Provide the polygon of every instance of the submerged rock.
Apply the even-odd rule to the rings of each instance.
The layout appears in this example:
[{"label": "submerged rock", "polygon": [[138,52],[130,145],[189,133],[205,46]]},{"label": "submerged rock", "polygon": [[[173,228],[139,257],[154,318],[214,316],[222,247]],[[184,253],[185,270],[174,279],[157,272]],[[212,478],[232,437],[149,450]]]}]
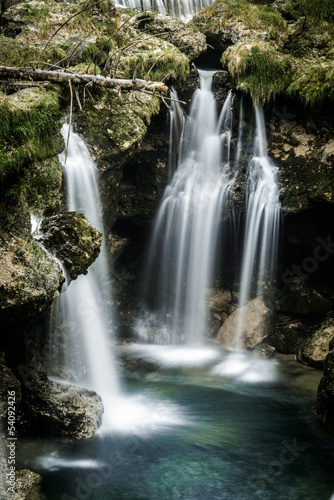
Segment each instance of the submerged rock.
[{"label": "submerged rock", "polygon": [[317,397],[317,401],[315,407],[315,411],[322,419],[325,423],[334,428],[334,340],[333,338],[329,345],[330,350],[326,358],[325,363],[324,370],[324,374],[320,382],[318,389]]},{"label": "submerged rock", "polygon": [[102,399],[93,391],[71,385],[64,384],[48,380],[45,375],[33,370],[29,373],[25,372],[25,380],[22,389],[22,404],[20,410],[20,429],[23,434],[35,436],[48,436],[72,439],[86,439],[92,437],[96,432],[101,422],[103,411]]},{"label": "submerged rock", "polygon": [[[262,342],[270,333],[270,326],[272,315],[272,311],[265,303],[262,297],[259,297],[250,301],[244,306],[235,310],[225,321],[219,330],[217,338],[219,342],[227,347],[237,347],[245,349],[252,349]],[[236,338],[236,333],[240,316],[243,315],[244,320],[242,330],[240,333],[240,338]]]},{"label": "submerged rock", "polygon": [[43,220],[41,228],[43,234],[41,241],[46,248],[52,252],[57,258],[63,262],[72,279],[76,279],[79,274],[87,274],[89,266],[92,264],[99,254],[102,241],[102,234],[91,226],[87,219],[83,214],[79,214],[75,212],[65,212],[47,218]]}]

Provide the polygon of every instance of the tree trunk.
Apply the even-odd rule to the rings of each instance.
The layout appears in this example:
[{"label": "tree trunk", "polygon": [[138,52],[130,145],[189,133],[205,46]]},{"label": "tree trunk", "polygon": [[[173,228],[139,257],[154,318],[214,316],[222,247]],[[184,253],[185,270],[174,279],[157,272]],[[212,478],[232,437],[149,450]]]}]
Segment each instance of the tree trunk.
[{"label": "tree trunk", "polygon": [[49,71],[38,69],[0,66],[0,77],[6,79],[11,79],[11,78],[40,81],[48,81],[56,83],[66,83],[69,79],[73,84],[89,85],[97,85],[101,87],[125,90],[142,90],[142,89],[164,93],[168,91],[168,87],[162,82],[154,82],[137,79],[132,80],[122,79],[114,79],[107,77],[103,77],[99,75],[82,75],[56,71]]}]

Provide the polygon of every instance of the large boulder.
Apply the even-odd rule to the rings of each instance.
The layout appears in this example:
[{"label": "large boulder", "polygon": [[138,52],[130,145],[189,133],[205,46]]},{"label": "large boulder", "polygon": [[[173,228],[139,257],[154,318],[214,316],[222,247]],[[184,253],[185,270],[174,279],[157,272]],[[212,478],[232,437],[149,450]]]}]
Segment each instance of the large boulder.
[{"label": "large boulder", "polygon": [[[252,349],[260,343],[269,335],[272,316],[272,310],[264,301],[262,297],[259,297],[250,301],[244,306],[235,310],[224,322],[218,333],[217,340],[222,344],[227,347],[248,349]],[[241,332],[237,335],[240,321],[242,323]]]},{"label": "large boulder", "polygon": [[101,422],[103,411],[102,399],[93,391],[78,387],[48,380],[45,374],[32,369],[30,373],[28,368],[23,372],[22,401],[20,412],[20,432],[25,435],[38,436],[53,436],[71,439],[86,439],[92,437],[96,432]]},{"label": "large boulder", "polygon": [[204,34],[197,30],[192,29],[177,19],[172,17],[152,12],[146,12],[136,17],[136,22],[139,29],[154,35],[170,42],[182,52],[184,52],[191,61],[197,58],[207,49],[206,38]]},{"label": "large boulder", "polygon": [[[62,272],[58,264],[42,250],[38,243],[29,238],[25,239],[15,236],[3,234],[0,237],[0,320],[3,325],[16,321],[29,319],[37,316],[49,306],[54,298],[59,294],[59,290],[64,280]],[[3,328],[3,334],[7,333]]]},{"label": "large boulder", "polygon": [[324,373],[318,388],[317,399],[315,407],[315,411],[322,419],[325,423],[334,428],[334,339],[330,343],[329,348],[330,350],[325,361]]},{"label": "large boulder", "polygon": [[310,337],[315,328],[311,325],[307,325],[297,319],[289,317],[280,317],[276,318],[279,320],[276,324],[274,333],[270,337],[270,344],[283,354],[298,354],[306,342]]},{"label": "large boulder", "polygon": [[324,321],[318,329],[307,339],[302,347],[298,357],[304,363],[308,365],[313,366],[317,368],[323,368],[325,360],[329,352],[329,344],[332,339],[334,339],[334,318],[330,317]]},{"label": "large boulder", "polygon": [[210,331],[212,335],[217,335],[218,331],[224,322],[231,313],[235,311],[236,307],[236,299],[230,290],[209,289],[207,292],[207,302],[208,318]]},{"label": "large boulder", "polygon": [[96,229],[92,227],[86,217],[82,214],[74,212],[64,212],[44,219],[41,226],[43,234],[40,240],[45,247],[65,265],[65,267],[72,279],[76,279],[79,274],[87,274],[89,266],[92,264],[99,254],[102,241],[102,234]]},{"label": "large boulder", "polygon": [[278,12],[268,10],[267,16],[262,15],[261,8],[245,0],[237,2],[228,2],[220,1],[215,2],[210,6],[200,11],[191,21],[189,25],[199,30],[206,35],[207,42],[215,48],[223,51],[229,46],[245,39],[253,39],[262,40],[267,42],[276,36],[279,31],[285,26],[285,22]]}]

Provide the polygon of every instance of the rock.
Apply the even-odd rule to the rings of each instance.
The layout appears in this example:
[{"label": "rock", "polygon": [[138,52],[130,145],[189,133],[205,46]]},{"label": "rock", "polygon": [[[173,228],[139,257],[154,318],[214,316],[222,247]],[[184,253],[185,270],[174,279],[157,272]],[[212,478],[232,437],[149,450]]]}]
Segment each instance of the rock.
[{"label": "rock", "polygon": [[317,368],[324,368],[324,363],[327,356],[329,352],[329,345],[330,341],[334,338],[334,318],[330,317],[324,321],[321,325],[319,329],[317,329],[313,335],[307,339],[303,345],[299,354],[298,359],[309,366],[313,366]]},{"label": "rock", "polygon": [[76,279],[79,274],[87,274],[89,266],[92,264],[99,254],[102,241],[102,234],[91,226],[87,219],[83,214],[79,214],[75,212],[64,212],[44,219],[41,226],[41,230],[43,234],[40,240],[45,247],[53,253],[59,260],[63,262],[68,272],[72,279]]},{"label": "rock", "polygon": [[331,118],[316,115],[311,119],[303,119],[304,112],[292,104],[277,103],[268,124],[268,153],[274,160],[279,169],[280,182],[282,187],[280,194],[281,205],[283,213],[298,213],[311,207],[315,203],[324,203],[333,205],[334,201],[333,193],[334,177],[332,166],[334,158],[333,122]]},{"label": "rock", "polygon": [[280,312],[287,313],[291,313],[297,316],[311,316],[311,317],[324,315],[329,312],[332,308],[331,302],[315,290],[308,285],[306,281],[301,278],[291,278],[291,282],[286,284],[282,290],[282,294],[278,302],[277,308]]},{"label": "rock", "polygon": [[[14,321],[27,320],[37,316],[49,306],[54,298],[59,294],[59,290],[64,280],[61,270],[58,264],[42,250],[38,243],[30,239],[23,239],[19,237],[2,234],[0,238],[0,320],[3,325]],[[3,328],[3,334],[7,332]]]},{"label": "rock", "polygon": [[274,39],[274,34],[278,29],[278,23],[277,19],[280,15],[267,16],[266,21],[259,13],[258,7],[247,2],[239,3],[220,1],[222,2],[215,2],[209,7],[202,10],[190,21],[189,26],[199,29],[206,37],[207,43],[211,45],[215,48],[224,51],[229,46],[246,39],[253,39],[269,41],[271,35]]},{"label": "rock", "polygon": [[334,429],[334,339],[330,343],[329,348],[330,350],[326,358],[324,366],[324,373],[319,385],[317,395],[317,399],[315,409],[316,414],[320,416],[325,423]]},{"label": "rock", "polygon": [[204,34],[199,31],[196,31],[190,28],[182,22],[172,17],[152,12],[145,12],[145,13],[137,17],[137,24],[139,29],[168,41],[188,56],[191,62],[207,49],[206,39]]},{"label": "rock", "polygon": [[[272,316],[272,310],[266,305],[261,297],[259,297],[250,301],[243,307],[235,310],[225,321],[219,330],[217,338],[219,342],[227,347],[248,349],[252,349],[268,336],[270,332],[270,324]],[[244,324],[239,338],[235,337],[240,317],[241,314],[244,318]]]},{"label": "rock", "polygon": [[292,320],[290,319],[287,323],[276,327],[274,333],[270,337],[270,344],[276,348],[279,351],[285,354],[297,354],[310,336],[313,330],[312,326],[306,325],[296,319]]},{"label": "rock", "polygon": [[112,268],[114,266],[116,262],[123,253],[129,244],[129,238],[123,238],[119,236],[115,233],[110,233],[108,237],[108,244],[110,251],[110,256],[111,264]]},{"label": "rock", "polygon": [[260,357],[270,358],[274,355],[276,350],[275,347],[272,346],[267,344],[258,344],[253,351],[254,354]]},{"label": "rock", "polygon": [[44,500],[45,497],[39,493],[40,488],[42,480],[42,476],[38,474],[27,469],[16,470],[16,493],[10,497],[13,500]]},{"label": "rock", "polygon": [[207,300],[208,318],[210,330],[212,335],[216,335],[223,323],[226,319],[236,308],[234,302],[236,301],[236,297],[233,297],[232,292],[228,290],[209,289],[207,292]]},{"label": "rock", "polygon": [[5,418],[8,405],[8,391],[15,391],[15,406],[18,407],[20,403],[21,399],[21,387],[19,382],[16,378],[11,370],[6,366],[4,356],[2,352],[0,355],[0,378],[1,382],[0,391],[0,418]]},{"label": "rock", "polygon": [[102,399],[93,391],[74,386],[51,381],[42,373],[37,373],[32,369],[30,373],[28,368],[22,388],[22,402],[19,419],[21,434],[33,436],[48,436],[72,439],[86,439],[92,437],[96,432],[101,422],[103,411]]}]

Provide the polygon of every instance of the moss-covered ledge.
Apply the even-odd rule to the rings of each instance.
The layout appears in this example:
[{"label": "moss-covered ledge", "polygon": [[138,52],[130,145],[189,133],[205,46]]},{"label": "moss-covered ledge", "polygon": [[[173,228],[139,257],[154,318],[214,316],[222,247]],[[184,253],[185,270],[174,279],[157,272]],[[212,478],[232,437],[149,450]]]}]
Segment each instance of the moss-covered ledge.
[{"label": "moss-covered ledge", "polygon": [[231,74],[234,87],[251,96],[255,102],[263,103],[274,100],[279,95],[297,98],[301,103],[311,107],[324,106],[334,101],[334,22],[329,19],[328,21],[322,19],[314,13],[310,12],[307,18],[300,16],[288,23],[282,15],[272,7],[253,4],[247,0],[216,0],[211,7],[206,8],[193,18],[191,25],[205,33],[208,43],[222,51],[222,65]]}]

